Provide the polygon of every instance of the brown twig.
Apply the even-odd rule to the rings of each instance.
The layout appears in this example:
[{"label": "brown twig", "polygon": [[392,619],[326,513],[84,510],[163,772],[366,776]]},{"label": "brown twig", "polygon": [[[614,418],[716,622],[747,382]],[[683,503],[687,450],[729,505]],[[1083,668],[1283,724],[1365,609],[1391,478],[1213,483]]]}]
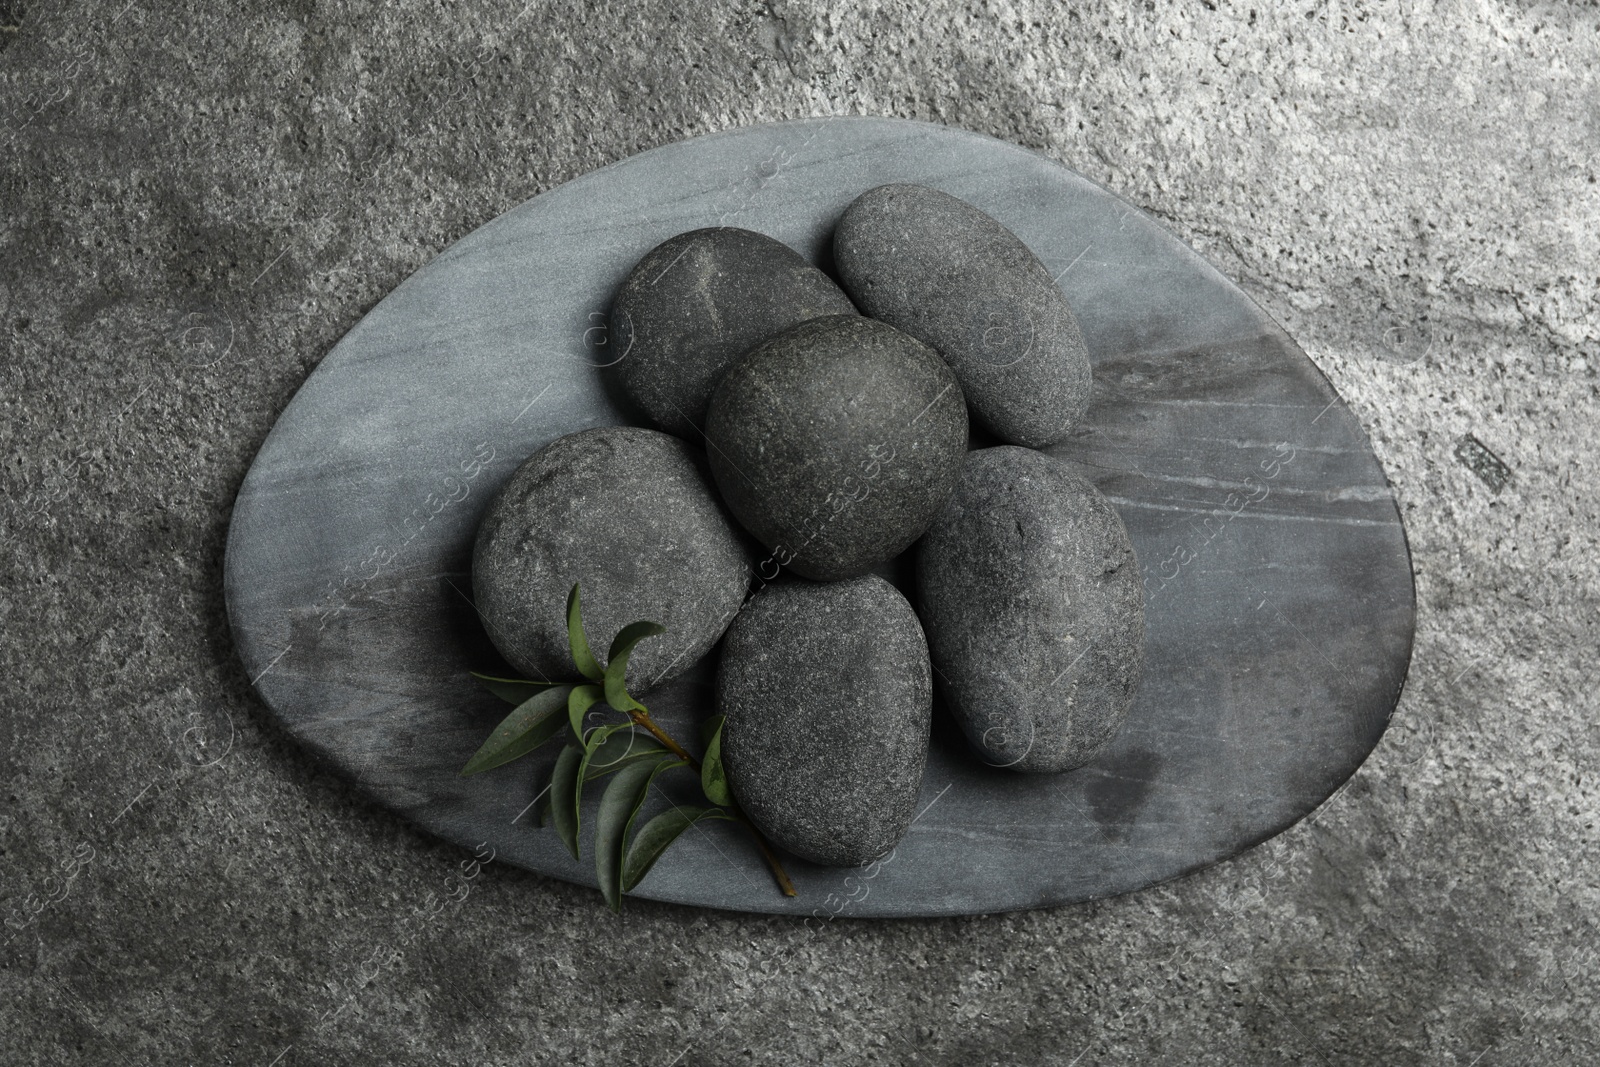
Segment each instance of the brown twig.
[{"label": "brown twig", "polygon": [[776,854],[762,832],[738,809],[734,807],[733,812],[735,818],[746,826],[754,838],[758,847],[766,860],[783,895],[790,897],[797,897],[797,891]]},{"label": "brown twig", "polygon": [[676,756],[688,762],[697,774],[701,771],[701,764],[658,726],[652,720],[647,710],[641,705],[627,713],[633,722],[646,730]]}]

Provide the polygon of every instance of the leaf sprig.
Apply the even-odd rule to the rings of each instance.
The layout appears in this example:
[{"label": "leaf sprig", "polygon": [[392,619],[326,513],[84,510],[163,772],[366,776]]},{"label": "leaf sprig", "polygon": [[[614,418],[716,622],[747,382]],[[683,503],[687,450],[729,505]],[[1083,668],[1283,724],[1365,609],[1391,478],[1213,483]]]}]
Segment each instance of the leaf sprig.
[{"label": "leaf sprig", "polygon": [[[574,584],[567,601],[568,645],[583,682],[537,682],[472,673],[488,690],[516,706],[460,771],[466,777],[510,763],[564,734],[567,738],[551,773],[539,824],[552,823],[563,844],[578,859],[584,788],[592,782],[610,776],[600,800],[592,839],[598,885],[611,910],[620,911],[622,895],[632,891],[671,845],[686,829],[704,820],[725,819],[741,822],[750,832],[785,896],[795,896],[795,888],[767,840],[734,803],[720,755],[722,715],[714,715],[703,727],[705,758],[696,759],[653,721],[646,707],[627,691],[625,677],[629,659],[639,642],[665,632],[665,627],[645,620],[629,624],[615,636],[603,666],[593,654],[582,625],[579,585]],[[696,774],[709,806],[675,804],[639,825],[640,813],[658,775],[684,768]],[[584,727],[596,707],[624,714],[626,720]]]}]

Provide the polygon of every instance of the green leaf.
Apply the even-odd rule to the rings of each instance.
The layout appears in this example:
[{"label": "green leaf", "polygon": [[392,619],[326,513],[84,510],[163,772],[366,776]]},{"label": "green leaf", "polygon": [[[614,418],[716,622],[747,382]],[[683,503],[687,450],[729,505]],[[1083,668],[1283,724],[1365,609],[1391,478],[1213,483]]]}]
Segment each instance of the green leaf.
[{"label": "green leaf", "polygon": [[[664,772],[678,768],[691,766],[687,760],[674,758],[666,758],[657,762],[649,782],[653,783],[654,777]],[[641,804],[634,809],[633,816],[629,819],[628,828],[628,837],[632,839],[633,825],[642,807],[642,798]]]},{"label": "green leaf", "polygon": [[519,705],[541,692],[570,684],[558,682],[539,682],[486,675],[476,672],[468,672],[488,690],[501,699],[514,705]]},{"label": "green leaf", "polygon": [[551,798],[551,815],[558,834],[576,860],[580,857],[578,838],[579,820],[579,808],[581,801],[579,767],[584,757],[584,750],[576,744],[568,743],[562,750],[553,769],[549,787]]},{"label": "green leaf", "polygon": [[599,683],[604,678],[604,672],[594,657],[587,640],[582,623],[579,584],[575,583],[569,594],[567,606],[567,620],[569,647],[576,666],[583,676]]},{"label": "green leaf", "polygon": [[627,834],[648,793],[649,787],[656,774],[670,766],[683,766],[685,762],[671,757],[658,758],[652,762],[636,762],[618,771],[602,795],[596,824],[594,844],[598,885],[608,905],[615,911],[620,912],[622,892],[620,888],[624,850]]},{"label": "green leaf", "polygon": [[627,848],[622,867],[622,892],[629,892],[642,880],[671,843],[688,828],[701,820],[711,818],[733,819],[724,809],[692,806],[675,806],[649,820],[639,831]]},{"label": "green leaf", "polygon": [[558,687],[540,692],[519,704],[495,729],[460,772],[460,776],[468,776],[502,765],[530,752],[554,737],[567,722],[560,713],[567,700],[567,687]]},{"label": "green leaf", "polygon": [[702,761],[701,774],[702,791],[708,800],[717,805],[732,806],[733,800],[720,754],[722,719],[721,715],[713,717],[717,720],[717,725],[711,735]]},{"label": "green leaf", "polygon": [[585,770],[585,782],[591,781],[616,771],[631,763],[662,755],[668,751],[652,738],[637,731],[619,732],[607,736],[593,754]]},{"label": "green leaf", "polygon": [[720,732],[725,718],[723,714],[719,713],[711,716],[702,723],[700,729],[702,746],[709,747],[712,738]]},{"label": "green leaf", "polygon": [[585,716],[592,706],[604,699],[604,694],[600,687],[595,685],[581,685],[572,689],[568,697],[568,708],[569,722],[575,736],[581,740],[584,736],[582,724]]},{"label": "green leaf", "polygon": [[603,725],[591,730],[584,740],[581,747],[581,756],[570,787],[572,792],[574,816],[574,831],[576,834],[581,818],[582,790],[588,780],[587,771],[593,757],[604,745],[611,736],[619,731],[631,729],[632,722]]},{"label": "green leaf", "polygon": [[654,622],[640,621],[629,624],[620,631],[612,643],[604,676],[606,701],[618,711],[626,712],[644,707],[628,695],[625,682],[626,668],[633,649],[642,640],[665,632],[665,627]]},{"label": "green leaf", "polygon": [[[587,734],[582,744],[583,753],[580,772],[585,782],[589,779],[587,775],[588,769],[596,754],[607,748],[614,735],[621,731],[631,729],[632,723],[608,724],[596,727]],[[626,748],[626,738],[617,742]],[[620,750],[612,749],[613,754]]]}]

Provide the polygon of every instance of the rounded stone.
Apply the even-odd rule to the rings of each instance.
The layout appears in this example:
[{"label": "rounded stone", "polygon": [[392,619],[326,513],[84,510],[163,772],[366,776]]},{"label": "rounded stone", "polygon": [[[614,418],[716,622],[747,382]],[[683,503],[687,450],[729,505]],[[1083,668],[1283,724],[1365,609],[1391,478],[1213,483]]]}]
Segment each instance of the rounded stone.
[{"label": "rounded stone", "polygon": [[621,392],[655,427],[696,442],[704,427],[706,405],[719,379],[734,362],[771,336],[808,319],[830,314],[855,314],[855,307],[834,282],[789,246],[766,235],[735,227],[711,227],[679,234],[656,246],[637,263],[612,303],[609,343],[616,356],[604,368]]},{"label": "rounded stone", "polygon": [[602,662],[615,634],[629,623],[644,619],[665,625],[667,632],[640,642],[629,661],[627,680],[633,692],[644,691],[683,672],[714,646],[738,610],[749,587],[752,568],[741,537],[714,492],[696,449],[669,435],[641,427],[602,427],[565,435],[545,446],[520,465],[489,506],[478,528],[472,564],[476,606],[492,642],[510,664],[531,680],[575,680],[580,678],[566,639],[566,601],[574,582],[579,584],[587,640]]},{"label": "rounded stone", "polygon": [[927,757],[932,694],[927,645],[917,617],[904,597],[884,579],[870,575],[831,584],[788,579],[763,587],[735,619],[724,642],[717,682],[718,708],[725,716],[721,748],[730,788],[741,809],[775,844],[808,861],[842,867],[869,863],[892,850],[912,820]]},{"label": "rounded stone", "polygon": [[920,613],[948,704],[983,761],[1021,771],[1058,772],[1085,764],[1109,745],[1125,720],[1139,679],[1143,656],[1143,585],[1133,547],[1119,515],[1093,485],[1047,455],[1020,447],[1003,446],[970,452],[958,488],[919,546],[917,578]]},{"label": "rounded stone", "polygon": [[856,316],[834,316],[805,322],[768,341],[732,368],[715,391],[707,418],[707,450],[715,480],[736,518],[770,551],[775,562],[813,580],[835,580],[859,575],[908,548],[922,533],[955,486],[967,445],[967,417],[960,387],[944,362],[928,347],[885,324]]},{"label": "rounded stone", "polygon": [[833,255],[845,289],[863,312],[923,341],[941,354],[960,381],[974,420],[1008,443],[1040,448],[1066,438],[1084,415],[1092,394],[1091,368],[1081,331],[1067,300],[1044,265],[1015,234],[977,207],[937,190],[914,184],[891,184],[868,190],[849,205],[835,230]]}]

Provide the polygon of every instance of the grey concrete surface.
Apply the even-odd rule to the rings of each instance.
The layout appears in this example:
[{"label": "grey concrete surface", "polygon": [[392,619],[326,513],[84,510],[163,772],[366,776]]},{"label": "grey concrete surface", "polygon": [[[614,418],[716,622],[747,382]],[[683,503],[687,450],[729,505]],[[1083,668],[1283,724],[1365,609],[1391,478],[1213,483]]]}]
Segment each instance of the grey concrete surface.
[{"label": "grey concrete surface", "polygon": [[[1596,1060],[1596,616],[1596,438],[1600,16],[1592,4],[1458,3],[1114,4],[1090,14],[1042,3],[715,6],[518,3],[169,5],[29,2],[0,59],[0,845],[0,1062],[24,1064],[850,1064],[1585,1064]],[[232,654],[222,608],[221,561],[229,504],[250,458],[308,370],[387,291],[458,237],[537,192],[646,147],[750,121],[852,112],[958,124],[1042,150],[1139,203],[1241,282],[1327,372],[1367,427],[1403,501],[1420,593],[1416,657],[1391,731],[1354,779],[1309,820],[1228,864],[1134,895],[1069,908],[954,920],[807,924],[634,901],[615,919],[584,889],[466,858],[365,803],[271,727]]]}]

